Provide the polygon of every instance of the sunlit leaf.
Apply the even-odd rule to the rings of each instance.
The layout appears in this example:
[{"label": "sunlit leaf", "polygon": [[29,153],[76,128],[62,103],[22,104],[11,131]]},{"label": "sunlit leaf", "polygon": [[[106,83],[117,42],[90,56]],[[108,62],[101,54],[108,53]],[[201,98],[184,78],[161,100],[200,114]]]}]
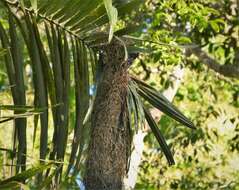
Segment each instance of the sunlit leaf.
[{"label": "sunlit leaf", "polygon": [[35,166],[29,169],[14,176],[4,180],[0,181],[0,188],[1,190],[1,186],[5,185],[12,182],[23,182],[28,179],[34,176],[50,167],[52,167],[53,163],[49,163],[44,165]]},{"label": "sunlit leaf", "polygon": [[32,7],[34,11],[37,11],[37,0],[30,0],[31,4]]},{"label": "sunlit leaf", "polygon": [[116,8],[112,5],[112,0],[104,0],[104,4],[109,18],[110,26],[109,37],[108,41],[110,42],[112,40],[114,31],[114,28],[116,24],[117,20],[118,12]]},{"label": "sunlit leaf", "polygon": [[3,48],[0,48],[0,57],[4,56],[7,52],[7,50]]}]

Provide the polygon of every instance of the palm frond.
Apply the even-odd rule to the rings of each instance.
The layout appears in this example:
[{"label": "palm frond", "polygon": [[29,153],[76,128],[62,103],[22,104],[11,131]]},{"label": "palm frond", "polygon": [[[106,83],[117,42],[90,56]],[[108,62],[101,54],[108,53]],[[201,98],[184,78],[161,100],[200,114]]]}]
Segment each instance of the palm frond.
[{"label": "palm frond", "polygon": [[[76,120],[74,138],[76,140],[72,149],[71,158],[75,158],[78,151],[78,163],[83,145],[82,139],[83,131],[83,119],[88,108],[89,100],[89,84],[88,51],[93,59],[96,60],[95,54],[91,49],[87,49],[87,44],[82,40],[82,36],[85,36],[92,32],[97,30],[102,26],[109,23],[110,27],[109,39],[113,37],[114,26],[117,20],[117,11],[110,1],[95,0],[94,3],[88,0],[83,3],[77,0],[71,1],[54,0],[50,2],[42,0],[41,1],[31,0],[11,1],[1,0],[9,14],[10,32],[10,38],[1,23],[0,28],[2,47],[6,52],[3,55],[6,61],[6,65],[11,86],[15,86],[17,81],[22,83],[17,84],[18,88],[12,88],[12,93],[15,105],[24,105],[25,94],[19,96],[18,90],[24,90],[24,82],[21,69],[23,69],[21,54],[16,34],[19,33],[25,42],[22,46],[26,45],[32,65],[34,89],[34,106],[42,108],[49,107],[48,97],[49,95],[51,105],[60,105],[56,107],[52,107],[53,123],[54,121],[53,148],[49,159],[63,159],[65,151],[68,133],[70,73],[70,63],[73,59],[75,63],[76,103]],[[40,158],[45,159],[47,155],[48,143],[48,110],[42,109],[40,115],[36,115],[34,121],[35,125],[34,134],[34,142],[39,118],[40,124]],[[18,138],[19,142],[27,142],[22,138],[26,138],[26,127],[21,131]],[[46,36],[50,53],[41,39]],[[129,3],[127,2],[115,5],[122,7]],[[42,22],[45,26],[45,34],[42,30]],[[16,118],[15,117],[4,118],[4,121]],[[19,98],[22,98],[22,103],[17,103]],[[93,73],[95,65],[92,64]],[[12,46],[10,50],[7,47]],[[73,41],[69,41],[70,37]]]},{"label": "palm frond", "polygon": [[[84,144],[84,140],[83,136],[84,132],[84,119],[88,109],[89,105],[89,70],[87,62],[87,50],[84,44],[77,40],[76,39],[76,44],[72,47],[73,49],[74,65],[75,65],[74,69],[76,90],[75,92],[76,104],[75,110],[76,112],[76,117],[74,133],[74,139],[72,143],[72,148],[70,158],[70,163],[68,169],[68,173],[72,167],[76,168],[79,163]],[[75,160],[76,156],[78,158]],[[77,153],[78,150],[78,155]]]},{"label": "palm frond", "polygon": [[163,136],[158,127],[151,114],[141,100],[140,96],[150,103],[150,104],[169,116],[183,124],[189,127],[194,129],[195,127],[192,122],[188,119],[172,104],[161,94],[152,87],[148,85],[144,82],[132,76],[129,82],[128,87],[128,93],[127,104],[129,117],[130,119],[129,124],[132,129],[132,120],[134,123],[134,128],[137,133],[138,127],[138,122],[144,125],[145,119],[147,122],[149,127],[159,143],[162,150],[168,161],[169,165],[171,165],[175,163],[171,152]]},{"label": "palm frond", "polygon": [[131,81],[129,81],[128,92],[128,105],[130,110],[129,115],[132,115],[131,112],[134,114],[134,119],[135,131],[137,132],[139,127],[143,127],[145,117],[144,115],[143,104],[139,98],[141,98],[140,97],[136,89],[136,88],[135,84]]},{"label": "palm frond", "polygon": [[171,117],[177,121],[190,128],[195,129],[195,127],[193,123],[186,117],[170,102],[165,97],[152,87],[148,85],[144,82],[134,77],[131,77],[133,81],[135,81],[136,82],[138,87],[137,90],[140,96],[141,96],[152,105],[164,113]]},{"label": "palm frond", "polygon": [[[22,49],[19,42],[19,37],[16,30],[16,26],[13,18],[9,14],[9,34],[10,38],[8,42],[7,34],[1,24],[0,29],[0,34],[2,42],[3,47],[5,47],[9,46],[10,48],[8,52],[7,52],[5,56],[6,66],[10,84],[13,86],[12,90],[13,100],[15,105],[20,105],[24,106],[26,104],[25,89],[23,75],[23,58],[21,50]],[[26,159],[24,155],[26,152],[27,145],[26,142],[26,118],[22,116],[23,117],[16,117],[16,115],[15,115],[4,121],[6,121],[11,119],[15,119],[15,124],[14,137],[18,136],[18,140],[19,144],[18,145],[19,153],[17,156],[17,161],[18,165],[22,165],[22,170],[25,170],[24,164],[26,163]],[[23,112],[15,111],[15,114],[19,115],[23,115],[25,113]],[[17,172],[19,171],[19,167],[17,167]]]},{"label": "palm frond", "polygon": [[116,24],[118,15],[118,11],[117,10],[112,4],[112,0],[104,0],[104,4],[108,15],[110,24],[109,39],[108,41],[110,42],[112,40],[113,36],[114,28]]},{"label": "palm frond", "polygon": [[[130,126],[132,129],[132,125],[131,123],[133,120],[135,128],[134,126],[134,128],[136,132],[137,133],[139,122],[141,125],[142,128],[147,120],[148,125],[152,131],[152,132],[156,138],[162,150],[168,161],[169,165],[170,165],[174,164],[174,160],[171,152],[163,136],[157,126],[151,114],[146,108],[142,101],[141,100],[139,95],[136,89],[137,87],[137,83],[136,85],[134,81],[129,81],[129,86],[127,102],[128,111]],[[134,118],[131,122],[130,119],[132,119],[132,115],[134,115]]]},{"label": "palm frond", "polygon": [[149,111],[145,108],[144,107],[145,119],[146,119],[148,124],[156,138],[160,145],[162,150],[168,161],[169,165],[171,165],[175,164],[172,153],[171,152],[162,134],[161,133],[161,132],[158,127]]},{"label": "palm frond", "polygon": [[[22,172],[25,170],[26,158],[26,117],[30,115],[35,115],[34,124],[35,125],[33,142],[35,141],[37,128],[39,122],[40,130],[40,159],[44,160],[48,158],[49,142],[48,132],[50,127],[49,114],[52,114],[53,122],[53,134],[49,158],[51,160],[64,161],[66,153],[67,139],[69,135],[70,89],[74,88],[75,94],[75,115],[74,132],[67,173],[68,175],[72,168],[76,174],[79,170],[83,151],[85,147],[86,141],[85,135],[89,129],[88,125],[90,98],[89,92],[91,76],[94,83],[96,86],[99,63],[99,59],[97,50],[92,48],[103,42],[106,43],[110,42],[114,35],[114,30],[118,18],[122,18],[140,5],[143,0],[122,1],[102,0],[54,0],[50,1],[46,0],[26,0],[14,1],[0,0],[4,5],[9,18],[7,27],[0,22],[0,39],[2,46],[0,50],[1,56],[4,56],[7,73],[10,82],[14,106],[0,106],[0,110],[3,109],[13,110],[14,114],[0,120],[0,123],[12,119],[16,120],[15,140],[17,139],[19,143],[17,153],[17,166],[21,165]],[[129,126],[134,126],[135,131],[144,124],[145,120],[148,122],[170,164],[174,163],[172,155],[161,133],[153,120],[151,115],[145,108],[140,98],[140,95],[151,104],[178,121],[187,126],[193,128],[193,124],[165,98],[154,89],[136,78],[132,78],[129,82],[127,103],[129,115]],[[23,181],[40,173],[47,170],[46,175],[50,178],[42,183],[41,187],[48,186],[54,175],[60,176],[63,170],[63,164],[59,162],[57,170],[50,170],[51,164],[30,169],[9,179],[0,182],[0,186],[14,181],[19,182]],[[25,60],[30,59],[33,72],[34,100],[34,106],[26,106],[26,102],[25,85],[23,77]],[[136,30],[139,27],[129,27],[118,31],[115,34],[121,36]],[[127,55],[126,44],[119,38],[115,37],[125,46],[125,55]],[[24,49],[28,50],[24,59],[22,54]],[[74,76],[69,74],[72,67],[74,71]],[[102,26],[106,26],[103,30],[102,31]],[[20,45],[19,38],[22,42]],[[73,77],[74,87],[72,81]]]},{"label": "palm frond", "polygon": [[39,173],[45,170],[53,165],[53,163],[48,163],[48,164],[36,166],[29,169],[25,171],[24,171],[21,173],[7,179],[0,181],[0,190],[3,186],[3,190],[5,186],[10,183],[15,182],[20,182],[24,183],[24,181],[32,177],[37,175]]},{"label": "palm frond", "polygon": [[[41,52],[37,44],[37,40],[36,23],[35,18],[32,18],[30,14],[26,14],[25,20],[27,28],[31,41],[27,40],[25,40],[28,50],[32,64],[33,74],[33,81],[35,89],[34,101],[36,107],[48,107],[48,103],[47,90],[46,82],[44,78],[43,66],[41,63],[41,56],[40,52]],[[48,112],[46,109],[40,116],[41,129],[40,136],[40,156],[41,160],[46,158],[47,150],[48,128]]]},{"label": "palm frond", "polygon": [[101,26],[108,24],[110,25],[109,40],[113,37],[114,26],[116,23],[118,18],[120,18],[134,10],[137,10],[138,6],[145,0],[120,1],[116,3],[113,3],[112,0],[96,0],[92,1],[88,0],[83,2],[78,0],[62,0],[58,1],[54,0],[50,2],[49,1],[41,0],[36,3],[36,0],[16,1],[12,2],[7,0],[1,0],[4,4],[15,10],[20,8],[22,12],[34,15],[34,17],[38,18],[54,25],[79,39],[84,39],[82,37],[93,33],[93,31],[97,31]]}]

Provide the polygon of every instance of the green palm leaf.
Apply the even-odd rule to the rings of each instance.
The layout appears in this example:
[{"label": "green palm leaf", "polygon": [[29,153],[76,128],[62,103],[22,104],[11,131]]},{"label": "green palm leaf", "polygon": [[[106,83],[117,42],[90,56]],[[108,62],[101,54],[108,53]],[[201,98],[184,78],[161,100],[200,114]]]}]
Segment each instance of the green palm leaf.
[{"label": "green palm leaf", "polygon": [[[140,99],[139,100],[140,97],[137,90],[136,91],[137,85],[134,81],[129,81],[129,86],[127,103],[129,116],[130,116],[133,114],[134,114],[134,118],[135,128],[136,133],[137,133],[138,127],[138,123],[141,123],[139,124],[144,125],[145,121],[146,120],[149,126],[160,145],[162,149],[162,150],[166,157],[168,161],[169,165],[170,165],[174,164],[174,160],[171,152],[163,136],[157,126],[152,116],[148,110],[145,107]],[[130,124],[132,128],[132,124],[130,122]]]},{"label": "green palm leaf", "polygon": [[193,123],[187,118],[172,104],[161,94],[152,87],[148,85],[144,82],[134,77],[132,77],[132,80],[136,82],[138,86],[137,90],[140,96],[141,96],[147,101],[155,107],[164,113],[171,117],[177,121],[190,128],[195,129],[195,127]]},{"label": "green palm leaf", "polygon": [[[5,105],[0,107],[0,110],[13,110],[14,114],[1,119],[0,123],[15,119],[19,129],[14,134],[18,136],[19,145],[17,152],[19,152],[17,160],[17,165],[24,165],[21,171],[25,170],[26,158],[21,155],[26,155],[26,116],[35,115],[34,121],[35,125],[33,143],[36,139],[38,120],[40,121],[40,159],[47,159],[49,150],[49,114],[52,113],[53,123],[53,129],[52,146],[49,157],[52,160],[64,161],[66,154],[67,139],[69,135],[70,89],[74,88],[75,93],[74,97],[76,118],[74,122],[74,126],[72,146],[69,156],[68,175],[73,167],[75,173],[79,172],[82,156],[86,146],[90,111],[88,113],[90,98],[89,91],[91,79],[95,85],[97,82],[98,53],[98,48],[101,43],[107,44],[114,38],[124,45],[126,56],[128,54],[125,42],[114,35],[124,35],[136,30],[137,27],[127,27],[114,33],[115,27],[118,19],[123,17],[138,7],[143,0],[122,1],[102,0],[54,0],[50,1],[46,0],[26,0],[14,1],[0,0],[4,4],[4,8],[9,15],[9,35],[0,20],[0,38],[2,46],[0,50],[0,56],[4,56],[6,68],[12,92],[14,106]],[[154,89],[138,79],[133,78],[129,83],[127,103],[129,116],[129,125],[134,127],[136,132],[146,119],[152,131],[155,135],[160,145],[170,164],[174,163],[170,150],[149,112],[145,109],[140,97],[141,96],[151,104],[178,121],[189,127],[194,128],[193,124],[180,112],[160,94]],[[47,187],[56,174],[56,182],[63,171],[63,162],[58,164],[58,170],[50,171],[51,165],[49,164],[29,169],[11,178],[0,182],[0,187],[9,183],[21,182],[47,170],[46,176],[49,176],[48,180],[42,181],[41,187]],[[34,99],[34,106],[26,106],[26,99],[24,77],[24,62],[29,59],[33,73]],[[27,50],[25,59],[23,59],[21,50]],[[74,72],[74,76],[70,76],[71,68]],[[19,39],[24,41],[19,45]]]},{"label": "green palm leaf", "polygon": [[171,152],[162,134],[161,133],[161,132],[158,127],[149,111],[145,108],[144,109],[145,118],[148,124],[156,138],[160,145],[162,150],[168,161],[169,165],[171,165],[175,164],[172,153]]},{"label": "green palm leaf", "polygon": [[23,182],[28,179],[34,176],[50,167],[52,167],[53,163],[48,163],[48,164],[36,166],[31,168],[32,169],[29,169],[14,176],[4,180],[0,181],[0,189],[6,185],[7,184],[14,182]]}]

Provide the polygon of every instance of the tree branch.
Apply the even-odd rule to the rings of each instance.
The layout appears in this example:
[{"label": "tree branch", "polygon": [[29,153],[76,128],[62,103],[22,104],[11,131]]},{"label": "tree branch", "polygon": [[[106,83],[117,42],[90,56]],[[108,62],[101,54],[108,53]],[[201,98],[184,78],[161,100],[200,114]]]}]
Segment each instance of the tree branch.
[{"label": "tree branch", "polygon": [[220,74],[225,76],[226,77],[236,78],[239,79],[239,63],[237,62],[233,64],[229,65],[222,65],[216,60],[212,58],[205,52],[199,47],[195,47],[191,48],[187,48],[186,51],[186,56],[191,56],[189,55],[193,54],[198,57],[199,60],[209,68]]}]

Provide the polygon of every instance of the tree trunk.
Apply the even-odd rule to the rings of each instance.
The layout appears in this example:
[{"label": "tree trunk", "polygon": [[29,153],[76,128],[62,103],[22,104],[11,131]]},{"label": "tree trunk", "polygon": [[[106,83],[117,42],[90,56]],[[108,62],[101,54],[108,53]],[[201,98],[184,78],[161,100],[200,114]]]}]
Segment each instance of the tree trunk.
[{"label": "tree trunk", "polygon": [[124,59],[125,55],[123,46],[117,41],[113,39],[112,43],[102,48],[103,66],[102,74],[98,84],[91,120],[92,126],[91,141],[89,147],[89,152],[86,164],[86,172],[84,180],[87,190],[119,190],[123,189],[123,179],[125,175],[127,160],[127,144],[129,147],[128,138],[128,134],[126,128],[126,102],[128,78],[127,71],[127,63]]}]

